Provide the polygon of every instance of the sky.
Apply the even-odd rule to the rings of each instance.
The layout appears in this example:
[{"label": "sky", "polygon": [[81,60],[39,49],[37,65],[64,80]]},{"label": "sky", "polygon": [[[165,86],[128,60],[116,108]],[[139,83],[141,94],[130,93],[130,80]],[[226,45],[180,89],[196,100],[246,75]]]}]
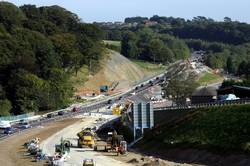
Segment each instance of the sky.
[{"label": "sky", "polygon": [[123,21],[125,17],[142,16],[150,17],[154,15],[179,17],[187,19],[191,19],[196,16],[204,16],[218,20],[222,20],[226,16],[238,21],[250,23],[250,0],[8,0],[8,2],[12,2],[18,6],[25,4],[34,4],[38,6],[44,6],[59,5],[76,14],[85,22],[119,21]]}]

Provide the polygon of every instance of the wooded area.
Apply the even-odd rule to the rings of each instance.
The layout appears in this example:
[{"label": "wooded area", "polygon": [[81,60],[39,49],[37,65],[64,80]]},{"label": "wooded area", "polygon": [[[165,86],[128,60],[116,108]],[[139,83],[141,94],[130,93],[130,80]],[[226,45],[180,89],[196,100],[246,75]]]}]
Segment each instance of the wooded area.
[{"label": "wooded area", "polygon": [[32,111],[50,110],[65,107],[68,103],[73,94],[73,88],[69,81],[70,75],[75,74],[83,65],[87,65],[92,72],[98,69],[98,64],[102,54],[102,30],[95,25],[82,23],[77,15],[58,6],[44,7],[37,7],[33,5],[26,5],[19,7],[7,2],[0,2],[0,80],[0,115],[19,114]]},{"label": "wooded area", "polygon": [[250,49],[250,24],[234,21],[227,17],[225,17],[223,21],[216,21],[212,19],[201,16],[195,17],[191,20],[186,20],[182,18],[166,17],[162,17],[156,15],[150,18],[144,17],[133,17],[125,19],[125,23],[120,26],[105,26],[101,27],[106,31],[104,38],[111,40],[118,40],[122,41],[122,52],[125,56],[153,61],[159,63],[165,63],[170,62],[176,59],[186,58],[190,55],[189,52],[202,50],[206,52],[205,59],[205,63],[209,66],[215,69],[222,69],[226,72],[239,76],[248,74],[247,65],[249,69]]}]

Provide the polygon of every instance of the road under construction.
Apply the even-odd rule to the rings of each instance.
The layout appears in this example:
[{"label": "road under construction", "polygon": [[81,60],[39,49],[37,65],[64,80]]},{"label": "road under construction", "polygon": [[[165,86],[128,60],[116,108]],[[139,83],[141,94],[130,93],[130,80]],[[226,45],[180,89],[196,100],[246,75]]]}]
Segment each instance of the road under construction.
[{"label": "road under construction", "polygon": [[[54,123],[61,120],[69,118],[78,118],[83,119],[53,134],[45,140],[39,140],[39,149],[41,149],[41,153],[46,155],[44,157],[53,156],[56,152],[60,152],[60,148],[62,140],[66,140],[70,142],[70,150],[67,151],[67,155],[63,156],[63,165],[83,165],[84,160],[90,159],[94,161],[95,165],[100,166],[120,165],[122,166],[133,165],[128,161],[124,161],[124,159],[117,159],[112,156],[117,156],[117,151],[122,154],[124,154],[123,150],[121,150],[121,146],[122,141],[119,141],[119,146],[115,146],[115,148],[110,148],[108,155],[102,152],[94,151],[93,147],[89,147],[79,148],[79,136],[76,135],[84,129],[89,128],[94,128],[97,126],[101,126],[117,117],[118,116],[108,115],[106,114],[107,110],[106,111],[107,106],[110,106],[110,100],[112,103],[125,99],[130,96],[139,94],[143,93],[153,86],[158,84],[164,80],[164,74],[161,74],[136,86],[132,88],[128,91],[122,94],[116,96],[110,97],[104,100],[94,102],[79,106],[77,109],[70,108],[70,112],[66,110],[65,114],[51,117],[47,116],[43,118],[30,122],[33,129],[24,129],[7,136],[2,137],[2,141],[4,141],[10,137],[14,137],[22,135],[27,133],[35,128],[48,124]],[[38,148],[36,142],[28,142],[33,144],[31,144],[32,149],[28,149],[29,152],[33,152],[33,148]],[[123,142],[123,148],[127,144]],[[111,150],[116,153],[110,153]],[[97,146],[96,150],[99,148]],[[108,141],[105,143],[108,144]],[[97,112],[99,113],[92,113]]]}]

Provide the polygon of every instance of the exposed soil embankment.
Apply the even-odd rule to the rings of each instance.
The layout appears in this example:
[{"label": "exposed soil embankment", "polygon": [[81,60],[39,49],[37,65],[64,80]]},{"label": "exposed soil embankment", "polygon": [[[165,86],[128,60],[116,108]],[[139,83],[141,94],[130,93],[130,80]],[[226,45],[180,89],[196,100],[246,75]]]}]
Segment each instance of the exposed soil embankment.
[{"label": "exposed soil embankment", "polygon": [[122,91],[128,88],[136,82],[142,80],[147,77],[149,77],[155,73],[157,71],[149,72],[143,69],[139,66],[128,59],[117,52],[113,51],[109,51],[109,53],[105,59],[101,62],[102,67],[100,71],[96,74],[92,76],[90,76],[88,81],[85,84],[83,88],[79,88],[78,91],[79,95],[82,91],[83,92],[91,90],[95,91],[99,91],[99,87],[102,85],[112,86],[112,84],[117,84],[116,88],[115,86],[115,91]]}]

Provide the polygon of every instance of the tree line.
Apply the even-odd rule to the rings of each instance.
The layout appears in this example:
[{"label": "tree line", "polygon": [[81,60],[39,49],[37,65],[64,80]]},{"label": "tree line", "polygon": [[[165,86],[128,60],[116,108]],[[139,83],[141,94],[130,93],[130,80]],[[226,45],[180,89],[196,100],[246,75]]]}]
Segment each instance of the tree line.
[{"label": "tree line", "polygon": [[[164,55],[163,57],[170,57],[177,54],[182,58],[184,53],[186,55],[187,50],[185,44],[192,51],[199,50],[203,50],[207,52],[205,56],[205,63],[210,67],[216,69],[221,69],[231,74],[242,76],[246,75],[244,70],[249,62],[250,52],[250,24],[237,21],[234,21],[227,17],[225,17],[223,21],[216,21],[212,19],[201,16],[195,17],[191,20],[187,20],[182,18],[166,17],[156,15],[150,18],[144,17],[136,17],[126,18],[124,24],[133,23],[137,23],[137,26],[116,26],[116,28],[102,27],[105,31],[105,38],[112,40],[119,40],[123,41],[125,48],[129,48],[130,52],[125,50],[121,52],[128,57],[133,57],[136,51],[138,57],[147,57],[146,59],[152,61],[155,57],[149,54],[154,53],[156,57],[162,57],[161,54],[167,54],[168,56]],[[158,41],[146,42],[141,43],[140,40],[146,40],[151,37],[142,37],[141,32],[145,31],[146,28],[149,34],[155,33],[153,39],[159,39]],[[184,44],[180,44],[175,48],[170,48],[176,46],[170,46],[169,43],[163,40],[167,36],[178,43],[186,42]],[[156,45],[159,47],[163,44],[169,49],[161,49],[157,48],[157,50],[164,50],[164,51],[150,52],[150,44],[154,49]],[[144,23],[149,21],[157,23],[149,26]],[[127,35],[127,31],[131,31],[130,35]],[[156,61],[162,61],[161,58],[156,59]],[[127,43],[129,38],[131,38],[131,42]],[[176,49],[180,52],[175,53]],[[173,54],[169,53],[171,49]]]},{"label": "tree line", "polygon": [[102,47],[101,41],[103,33],[101,29],[94,25],[82,23],[77,15],[58,6],[42,7],[37,7],[34,5],[26,5],[19,7],[7,2],[0,2],[0,84],[0,115],[19,114],[34,111],[38,111],[55,109],[63,107],[69,103],[73,93],[73,88],[70,83],[69,79],[72,74],[76,74],[83,65],[87,65],[91,71],[98,69],[100,59],[102,55]]},{"label": "tree line", "polygon": [[142,28],[135,31],[125,31],[122,38],[121,45],[121,53],[125,56],[129,58],[137,59],[141,59],[153,62],[154,63],[163,63],[165,64],[173,62],[178,59],[184,59],[188,57],[189,57],[190,53],[188,48],[184,41],[178,39],[172,36],[167,34],[163,35],[161,35],[153,31],[149,28]]}]

